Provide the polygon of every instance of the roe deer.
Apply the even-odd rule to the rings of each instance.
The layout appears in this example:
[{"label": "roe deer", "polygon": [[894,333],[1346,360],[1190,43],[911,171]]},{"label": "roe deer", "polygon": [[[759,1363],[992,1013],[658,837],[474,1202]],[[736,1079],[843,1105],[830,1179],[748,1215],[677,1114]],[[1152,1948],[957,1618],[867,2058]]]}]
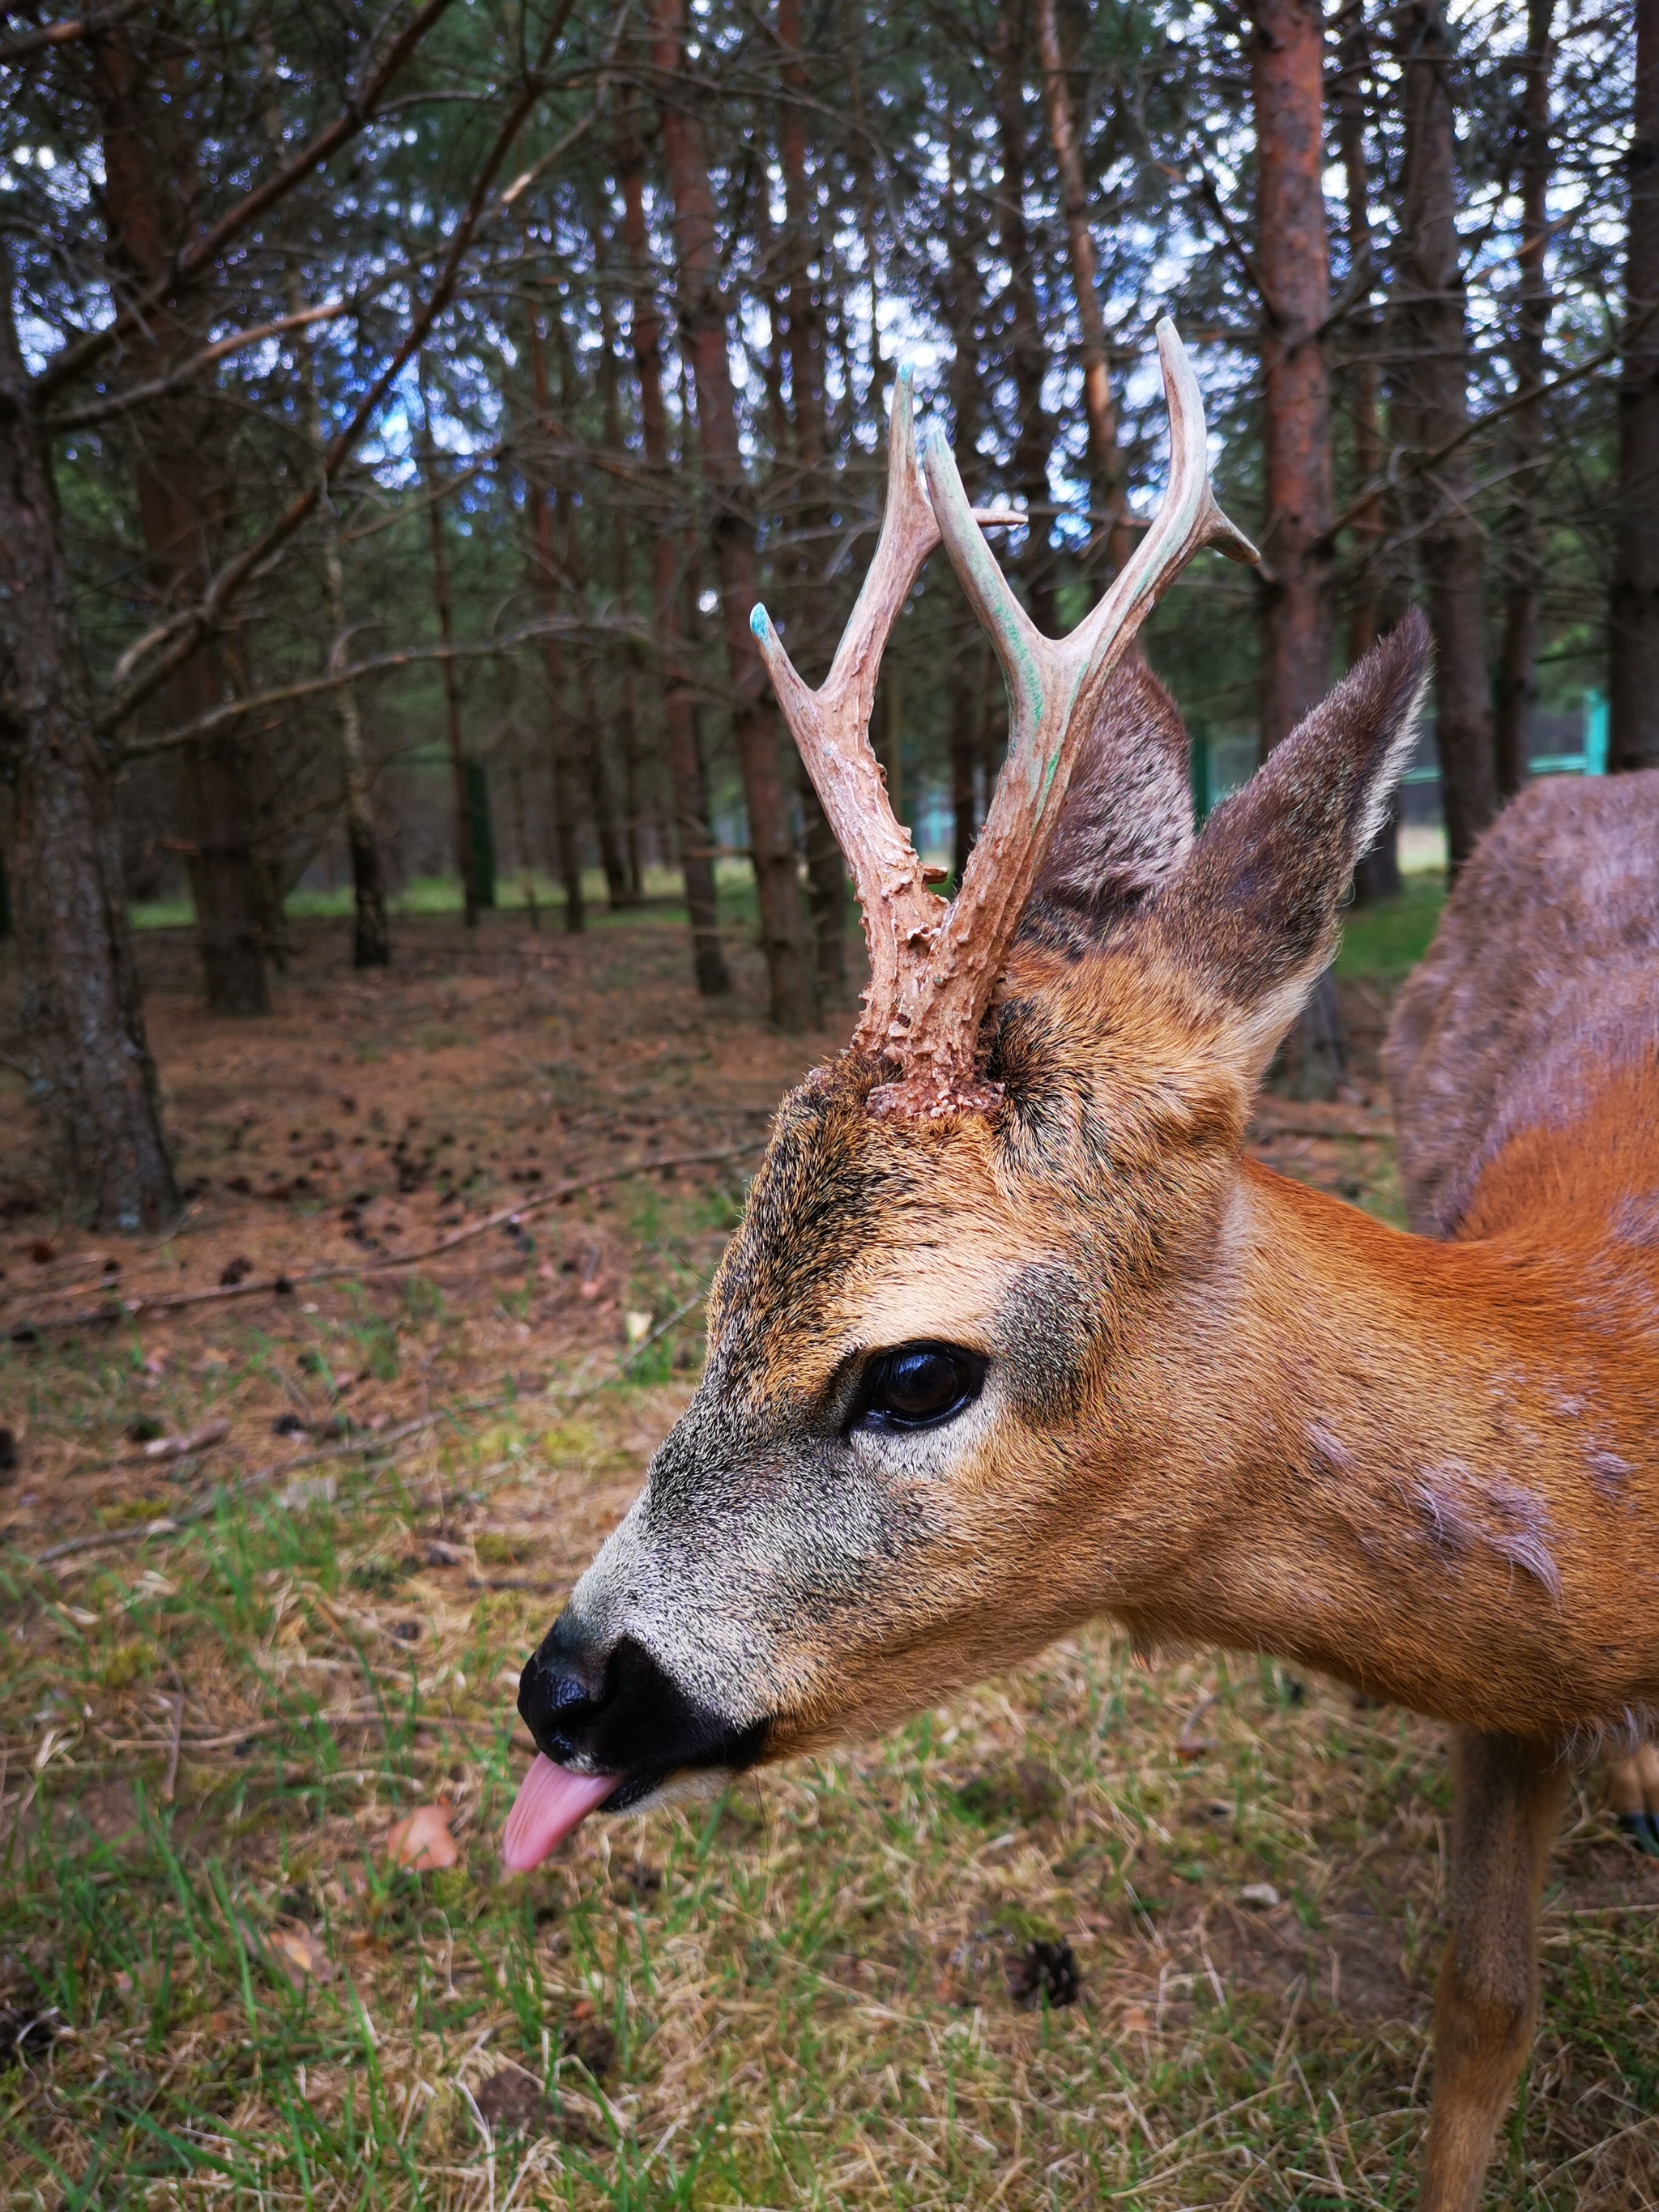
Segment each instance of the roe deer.
[{"label": "roe deer", "polygon": [[[633,1506],[524,1670],[519,1707],[538,1747],[504,1839],[508,1867],[531,1867],[599,1802],[618,1808],[890,1723],[1104,1613],[1136,1633],[1273,1651],[1462,1729],[1456,1858],[1423,2203],[1470,2207],[1530,2031],[1540,1869],[1574,1752],[1610,1732],[1639,1735],[1659,1702],[1659,1613],[1647,1597],[1659,1535],[1653,1419],[1659,1407],[1659,991],[1648,1001],[1651,780],[1604,801],[1618,908],[1585,854],[1558,951],[1567,1011],[1528,997],[1521,889],[1509,909],[1505,1002],[1464,975],[1455,923],[1510,844],[1470,863],[1447,942],[1402,1013],[1395,1063],[1415,1067],[1455,1036],[1461,1069],[1403,1078],[1409,1173],[1429,1237],[1407,1236],[1252,1163],[1242,1147],[1257,1082],[1334,947],[1339,899],[1389,799],[1429,669],[1425,625],[1408,617],[1194,836],[1181,724],[1151,676],[1115,664],[1163,586],[1200,544],[1249,556],[1211,498],[1196,386],[1170,326],[1159,327],[1171,416],[1172,479],[1163,507],[1117,583],[1068,640],[1043,639],[1012,598],[937,437],[917,477],[908,381],[895,390],[887,511],[872,571],[824,686],[808,691],[760,610],[755,625],[787,715],[851,866],[864,911],[872,981],[852,1048],[787,1097],[709,1300],[706,1373]],[[889,806],[866,731],[880,649],[925,556],[940,538],[996,646],[1011,696],[1010,757],[957,898],[940,903]],[[1607,996],[1583,965],[1606,947]]]}]

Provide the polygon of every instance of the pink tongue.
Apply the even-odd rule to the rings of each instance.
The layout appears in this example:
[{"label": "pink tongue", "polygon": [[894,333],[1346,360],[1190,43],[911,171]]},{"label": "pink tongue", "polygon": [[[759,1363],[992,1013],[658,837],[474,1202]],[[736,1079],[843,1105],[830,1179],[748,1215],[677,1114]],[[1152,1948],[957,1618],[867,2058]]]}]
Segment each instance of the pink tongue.
[{"label": "pink tongue", "polygon": [[622,1778],[618,1775],[585,1776],[562,1767],[538,1753],[523,1780],[505,1827],[502,1848],[503,1864],[508,1872],[528,1871],[540,1863],[590,1811],[616,1790]]}]

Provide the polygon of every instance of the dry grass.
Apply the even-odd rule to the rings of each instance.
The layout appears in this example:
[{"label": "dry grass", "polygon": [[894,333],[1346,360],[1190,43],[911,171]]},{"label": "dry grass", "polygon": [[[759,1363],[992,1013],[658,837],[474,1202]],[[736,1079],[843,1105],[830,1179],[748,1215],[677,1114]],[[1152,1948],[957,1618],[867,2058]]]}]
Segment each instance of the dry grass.
[{"label": "dry grass", "polygon": [[[422,1270],[0,1349],[0,1399],[25,1448],[4,1514],[0,1983],[0,2169],[8,2204],[460,2207],[592,2206],[1408,2204],[1426,2094],[1429,1997],[1443,1922],[1447,1793],[1437,1730],[1261,1661],[1174,1656],[1144,1671],[1103,1631],[876,1745],[750,1781],[723,1801],[584,1830],[534,1877],[499,1880],[495,1838],[528,1748],[511,1711],[516,1670],[690,1389],[697,1324],[688,1314],[623,1370],[629,1312],[665,1320],[696,1296],[735,1203],[727,1170],[624,1182]],[[334,991],[317,937],[269,1030],[206,1024],[155,976],[164,1066],[203,1192],[191,1228],[165,1252],[95,1247],[35,1215],[15,1222],[3,1255],[13,1321],[75,1300],[116,1255],[122,1283],[211,1281],[230,1256],[296,1265],[421,1237],[458,1205],[397,1167],[448,1132],[476,1163],[459,1203],[475,1217],[524,1185],[532,1146],[544,1177],[738,1136],[791,1061],[742,1006],[709,1019],[686,1000],[672,933],[647,923],[573,947],[428,929],[386,986]],[[1552,1871],[1544,2027],[1490,2192],[1493,2205],[1625,2208],[1659,2202],[1658,1876],[1619,1844],[1590,1792],[1578,1802]],[[1388,1151],[1363,1100],[1345,1114],[1273,1107],[1269,1158],[1388,1211]],[[427,1875],[387,1864],[386,1830],[413,1805],[448,1802],[461,1863]],[[140,1462],[135,1422],[179,1434],[218,1416],[226,1439],[176,1463]],[[292,1127],[317,1188],[275,1202],[226,1188],[291,1174]],[[320,1144],[346,1080],[379,1145]],[[376,1185],[355,1240],[337,1217],[360,1177]],[[94,1534],[124,1540],[34,1565],[48,1547]],[[186,1526],[134,1541],[160,1508]]]}]

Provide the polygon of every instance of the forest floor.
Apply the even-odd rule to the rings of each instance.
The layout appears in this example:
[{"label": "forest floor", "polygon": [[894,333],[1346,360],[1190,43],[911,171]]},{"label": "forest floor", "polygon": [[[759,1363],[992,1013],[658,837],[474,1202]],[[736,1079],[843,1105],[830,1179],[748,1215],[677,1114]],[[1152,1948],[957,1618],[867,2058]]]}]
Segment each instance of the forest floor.
[{"label": "forest floor", "polygon": [[[1444,1731],[1267,1660],[1195,1652],[1145,1667],[1103,1626],[872,1745],[751,1778],[717,1802],[583,1828],[533,1876],[501,1876],[499,1832],[530,1747],[513,1709],[519,1669],[690,1393],[701,1353],[700,1301],[782,1089],[845,1033],[785,1041],[763,1027],[758,960],[736,944],[737,995],[711,1008],[693,994],[679,918],[656,908],[568,939],[500,914],[471,936],[442,915],[406,918],[388,974],[352,975],[338,922],[302,922],[270,1020],[234,1024],[200,1012],[188,939],[165,930],[142,938],[147,1005],[189,1210],[166,1242],[92,1240],[55,1218],[20,1097],[0,1129],[0,1419],[15,1439],[0,1499],[0,2194],[15,2205],[461,2208],[702,2206],[1406,2206],[1424,2123],[1432,1978],[1446,1911]],[[1576,1796],[1548,1880],[1543,2025],[1490,2191],[1494,2206],[1626,2208],[1659,2203],[1659,1872],[1620,1844],[1589,1778]],[[1264,1099],[1252,1141],[1273,1165],[1397,1218],[1388,1116],[1374,1062],[1389,994],[1432,927],[1434,898],[1419,889],[1401,908],[1354,918],[1340,988],[1358,1054],[1352,1096],[1335,1107]],[[437,1803],[459,1856],[435,1872],[394,1864],[393,1823]]]}]

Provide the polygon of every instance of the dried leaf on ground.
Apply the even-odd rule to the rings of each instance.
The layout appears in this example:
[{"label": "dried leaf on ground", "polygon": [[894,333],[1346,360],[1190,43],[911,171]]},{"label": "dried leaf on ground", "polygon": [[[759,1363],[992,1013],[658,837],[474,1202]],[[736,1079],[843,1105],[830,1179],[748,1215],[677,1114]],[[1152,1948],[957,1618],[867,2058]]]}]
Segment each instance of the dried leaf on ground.
[{"label": "dried leaf on ground", "polygon": [[416,1871],[436,1871],[455,1865],[460,1854],[450,1831],[451,1806],[443,1802],[422,1807],[394,1825],[386,1835],[386,1855],[390,1863]]}]

